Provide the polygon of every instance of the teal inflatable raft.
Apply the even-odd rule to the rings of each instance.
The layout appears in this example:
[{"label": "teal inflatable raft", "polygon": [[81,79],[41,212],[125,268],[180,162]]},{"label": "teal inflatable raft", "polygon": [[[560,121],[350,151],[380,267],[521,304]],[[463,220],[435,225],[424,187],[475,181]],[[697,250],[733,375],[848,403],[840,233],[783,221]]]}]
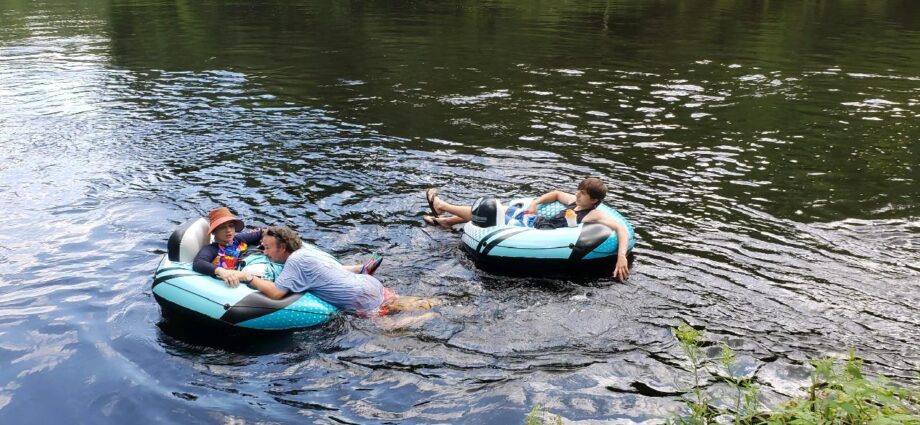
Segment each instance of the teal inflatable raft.
[{"label": "teal inflatable raft", "polygon": [[[505,224],[504,212],[498,212],[496,217],[477,217],[474,203],[474,218],[463,226],[461,239],[463,248],[480,268],[494,273],[512,275],[575,275],[612,273],[617,261],[618,236],[610,227],[597,223],[579,224],[573,227],[542,229]],[[636,242],[634,229],[627,219],[614,209],[602,204],[598,207],[623,224],[627,230],[629,257]],[[558,202],[538,205],[538,216],[549,218],[564,210],[565,206]],[[534,198],[521,198],[510,201],[508,208],[526,209]]]},{"label": "teal inflatable raft", "polygon": [[[152,292],[167,317],[180,317],[184,320],[201,320],[247,330],[272,331],[306,328],[327,322],[339,312],[336,308],[309,293],[291,294],[279,300],[273,300],[244,284],[232,289],[221,280],[194,272],[191,263],[200,248],[210,242],[207,220],[200,218],[184,223],[169,238],[167,253],[159,263],[154,276]],[[243,259],[243,268],[272,281],[284,266],[269,261],[263,254],[252,254]],[[317,248],[304,244],[309,250]]]}]

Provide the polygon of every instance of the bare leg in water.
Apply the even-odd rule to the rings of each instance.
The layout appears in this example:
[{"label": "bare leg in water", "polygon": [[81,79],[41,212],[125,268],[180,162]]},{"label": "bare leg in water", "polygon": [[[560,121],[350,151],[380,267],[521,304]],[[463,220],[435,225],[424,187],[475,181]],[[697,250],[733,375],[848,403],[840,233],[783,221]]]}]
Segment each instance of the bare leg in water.
[{"label": "bare leg in water", "polygon": [[363,265],[358,264],[354,264],[356,265],[342,265],[341,267],[344,269],[353,273],[359,274],[361,272],[362,266]]},{"label": "bare leg in water", "polygon": [[442,303],[440,300],[432,298],[425,298],[421,297],[397,295],[395,299],[388,307],[389,311],[393,313],[416,311],[425,310],[429,310]]},{"label": "bare leg in water", "polygon": [[[375,323],[382,328],[388,331],[398,330],[412,326],[419,325],[439,315],[434,312],[428,311],[421,314],[415,314],[401,315],[400,317],[382,316],[375,317]],[[398,296],[388,307],[390,314],[416,312],[429,310],[435,306],[441,304],[441,301],[433,298],[425,298],[410,296]]]},{"label": "bare leg in water", "polygon": [[422,324],[438,316],[437,313],[430,311],[419,315],[410,315],[399,317],[395,317],[383,316],[374,318],[374,323],[378,326],[386,331],[396,331]]}]

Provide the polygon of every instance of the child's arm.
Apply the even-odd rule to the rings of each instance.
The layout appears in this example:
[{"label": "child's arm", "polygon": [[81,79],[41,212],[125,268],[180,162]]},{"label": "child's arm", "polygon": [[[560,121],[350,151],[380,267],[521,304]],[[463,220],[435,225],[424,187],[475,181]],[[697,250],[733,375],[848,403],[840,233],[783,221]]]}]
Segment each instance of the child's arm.
[{"label": "child's arm", "polygon": [[216,271],[218,267],[212,263],[214,259],[218,254],[218,248],[213,245],[204,245],[199,251],[193,261],[193,271],[209,276],[218,277]]},{"label": "child's arm", "polygon": [[613,275],[614,278],[624,281],[628,278],[629,272],[627,254],[629,238],[626,228],[617,220],[598,210],[594,210],[585,217],[582,223],[587,223],[591,222],[603,224],[614,230],[617,234],[618,245],[616,266]]},{"label": "child's arm", "polygon": [[235,238],[240,240],[248,244],[253,245],[258,245],[261,241],[265,228],[259,228],[252,230],[243,232],[236,235]]},{"label": "child's arm", "polygon": [[533,200],[527,209],[527,214],[536,214],[538,205],[557,201],[567,205],[575,201],[575,195],[559,191],[551,191]]}]

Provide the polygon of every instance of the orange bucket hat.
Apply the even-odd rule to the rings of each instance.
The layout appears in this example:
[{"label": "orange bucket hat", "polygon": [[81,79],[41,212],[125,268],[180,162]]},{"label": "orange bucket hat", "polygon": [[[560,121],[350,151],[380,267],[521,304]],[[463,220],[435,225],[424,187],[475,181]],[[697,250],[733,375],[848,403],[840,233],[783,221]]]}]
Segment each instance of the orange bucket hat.
[{"label": "orange bucket hat", "polygon": [[214,230],[221,225],[229,221],[235,221],[235,228],[238,233],[244,229],[244,222],[231,213],[227,207],[220,207],[213,210],[208,213],[209,225],[209,234],[213,233]]}]

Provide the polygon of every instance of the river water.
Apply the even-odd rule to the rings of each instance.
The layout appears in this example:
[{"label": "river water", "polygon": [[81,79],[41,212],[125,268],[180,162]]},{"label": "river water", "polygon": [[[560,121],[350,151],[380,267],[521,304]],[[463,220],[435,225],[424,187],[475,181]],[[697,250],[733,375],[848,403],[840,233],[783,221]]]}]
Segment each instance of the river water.
[{"label": "river water", "polygon": [[[740,357],[740,373],[754,376],[768,404],[793,394],[808,378],[807,358],[857,351],[872,369],[906,383],[920,368],[920,5],[913,1],[645,1],[319,2],[0,0],[0,262],[0,422],[9,423],[517,423],[538,403],[572,423],[657,422],[681,408],[678,394],[693,382],[671,330],[684,321],[705,330],[708,343],[729,343]],[[441,298],[435,319],[394,330],[377,321],[345,316],[319,328],[269,338],[224,339],[164,321],[150,290],[153,271],[176,224],[222,204],[236,210],[250,225],[287,224],[345,261],[359,261],[375,250],[387,255],[378,275],[398,292]],[[610,183],[609,203],[631,219],[637,230],[636,262],[628,283],[505,278],[482,273],[460,252],[458,234],[422,225],[425,187],[441,186],[445,199],[465,204],[484,194],[508,198],[573,187],[587,175],[600,176]]]}]

